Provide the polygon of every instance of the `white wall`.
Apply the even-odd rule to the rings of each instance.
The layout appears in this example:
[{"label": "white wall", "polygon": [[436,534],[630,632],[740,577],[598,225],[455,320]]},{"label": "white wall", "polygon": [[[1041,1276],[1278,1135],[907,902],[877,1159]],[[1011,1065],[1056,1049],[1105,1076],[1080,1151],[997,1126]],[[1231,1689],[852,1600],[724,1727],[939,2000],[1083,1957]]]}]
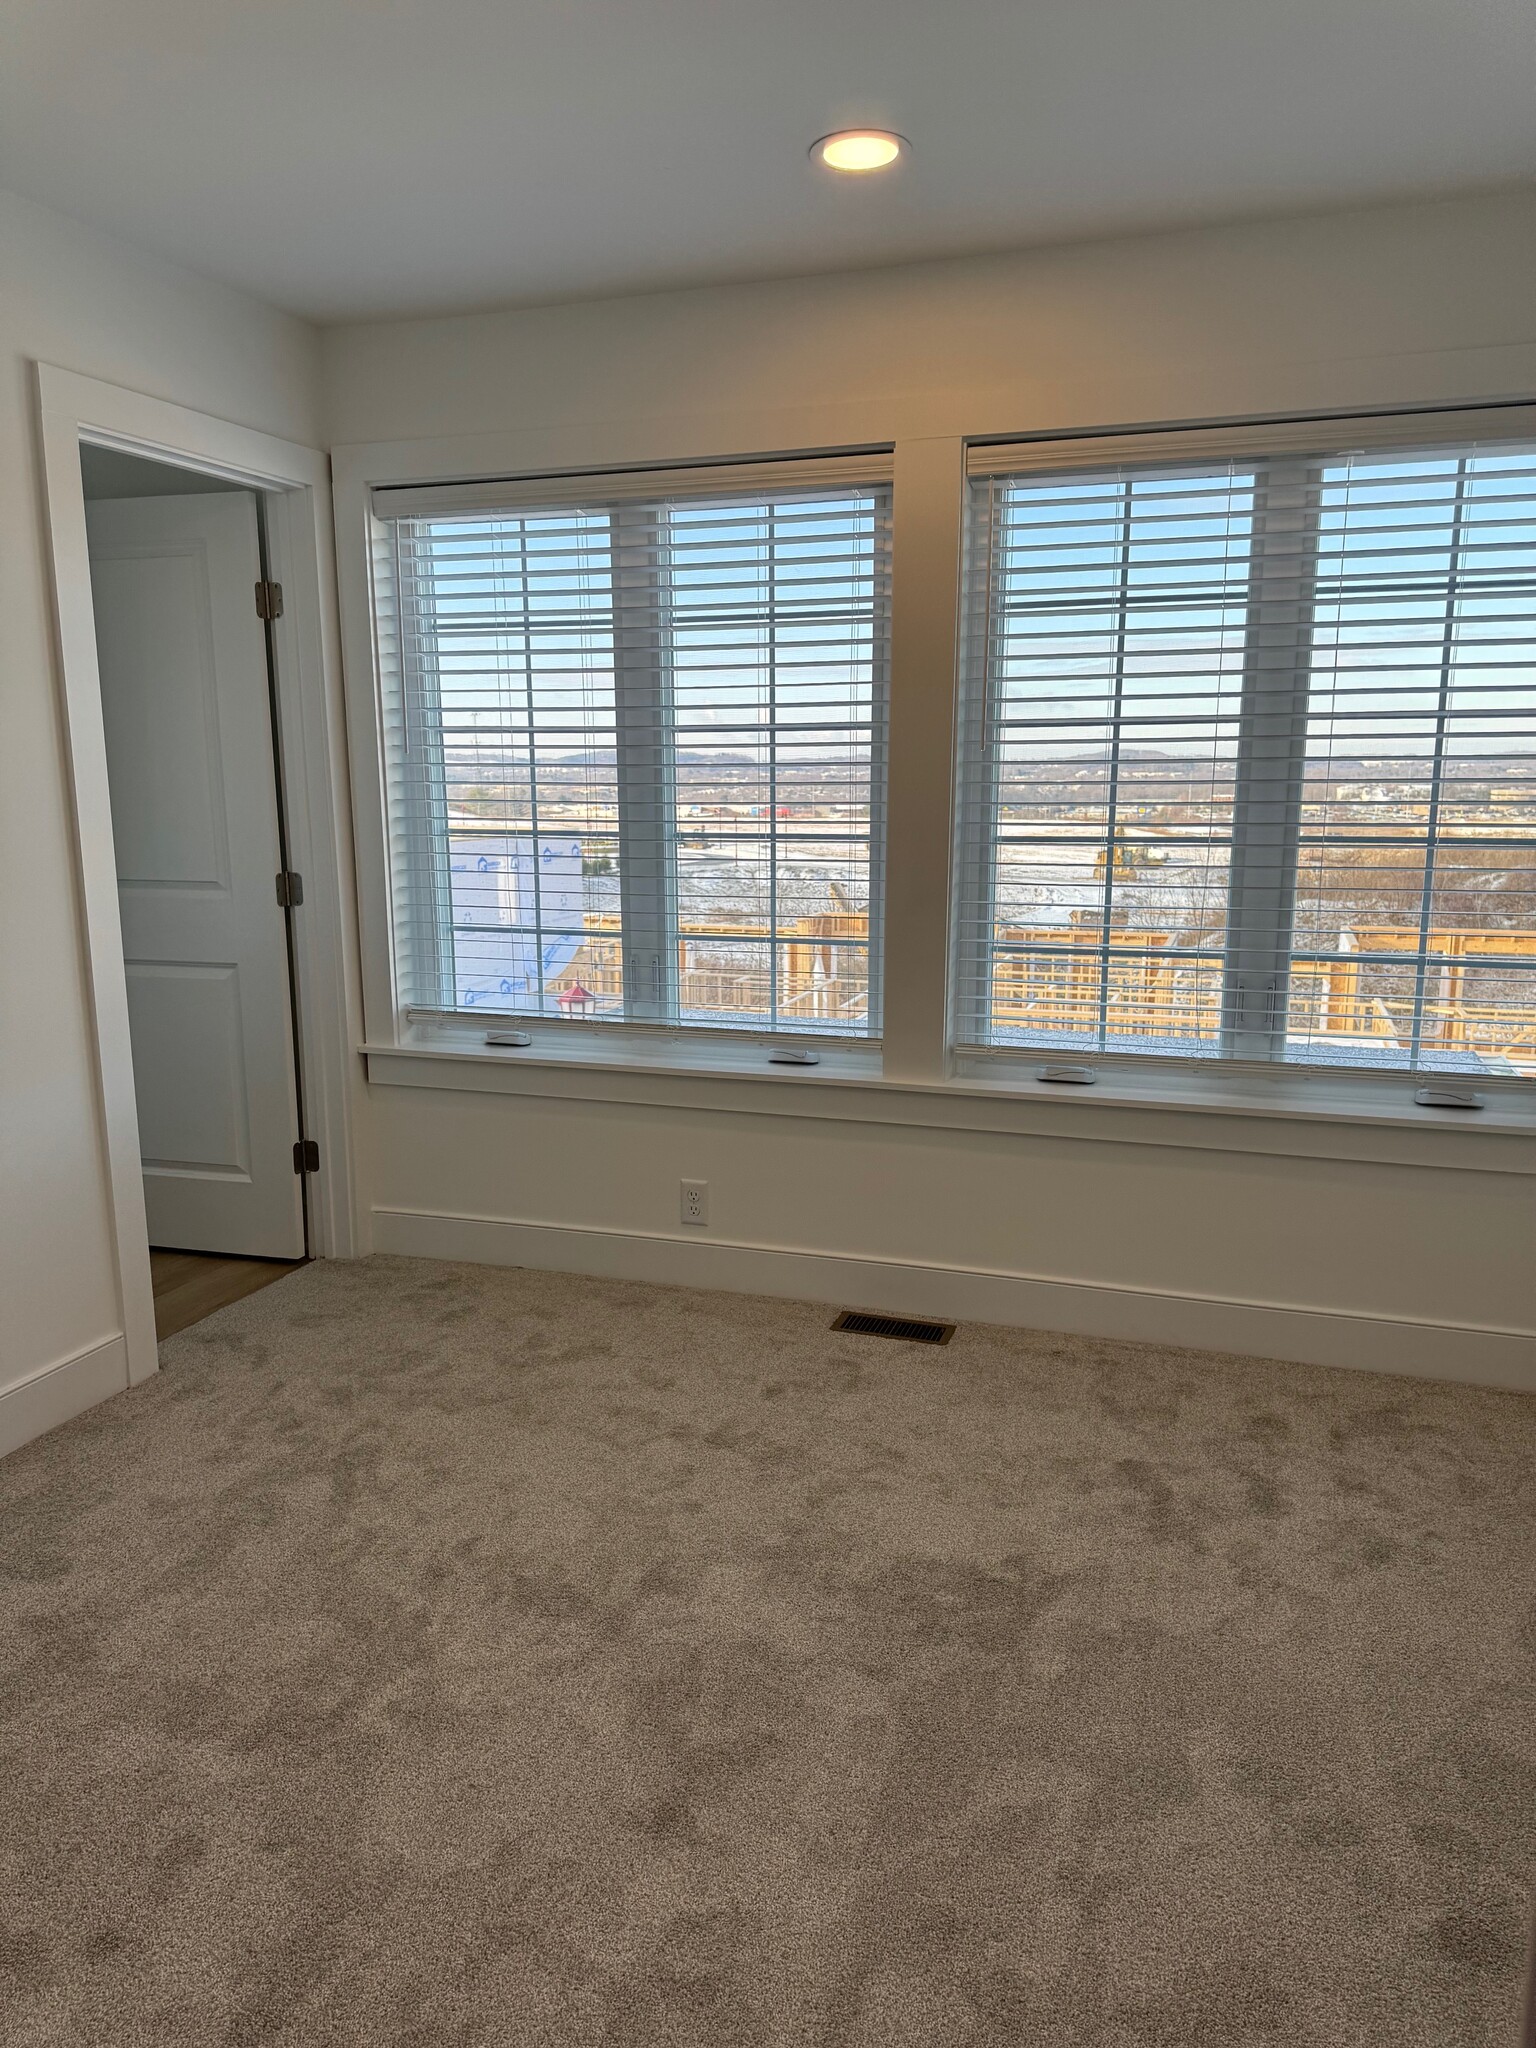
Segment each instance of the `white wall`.
[{"label": "white wall", "polygon": [[847,406],[895,406],[908,431],[1015,431],[1532,393],[1536,388],[1536,195],[1525,193],[1431,206],[1398,207],[875,271],[453,318],[334,327],[325,334],[326,424],[332,444],[539,428],[566,421],[629,427],[646,418]]},{"label": "white wall", "polygon": [[[1536,1329],[1528,1245],[1535,1217],[1529,1177],[1427,1165],[1290,1157],[1238,1149],[1186,1148],[1190,1125],[1164,1118],[1168,1142],[1135,1144],[763,1117],[709,1109],[372,1086],[363,1124],[384,1245],[806,1290],[859,1286],[915,1307],[914,1284],[877,1262],[925,1265],[928,1302],[1093,1328],[1131,1328],[1304,1355],[1536,1381],[1531,1344],[1452,1334]],[[1199,231],[981,260],[473,316],[337,328],[324,336],[327,424],[333,443],[393,443],[352,465],[401,476],[472,469],[482,439],[487,462],[705,457],[751,433],[762,450],[862,438],[1009,432],[1536,395],[1536,196],[1527,194]],[[846,1257],[849,1267],[714,1255],[677,1224],[677,1179],[711,1180],[711,1241]],[[1032,1277],[1045,1287],[955,1289],[945,1267]],[[1211,1303],[1292,1308],[1298,1317],[1214,1318]],[[442,1216],[493,1219],[507,1228],[441,1223]]]},{"label": "white wall", "polygon": [[0,194],[0,877],[0,1305],[0,1400],[37,1375],[111,1343],[119,1328],[74,880],[73,830],[68,808],[34,424],[33,359],[44,361],[313,445],[320,435],[318,337],[305,324],[8,194]]}]

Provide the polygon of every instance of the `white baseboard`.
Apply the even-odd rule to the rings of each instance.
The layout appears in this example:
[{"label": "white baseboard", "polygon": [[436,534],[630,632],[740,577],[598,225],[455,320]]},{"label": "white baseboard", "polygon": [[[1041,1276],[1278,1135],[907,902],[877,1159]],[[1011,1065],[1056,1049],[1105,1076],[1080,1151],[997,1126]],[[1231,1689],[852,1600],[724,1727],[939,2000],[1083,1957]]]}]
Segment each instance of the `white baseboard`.
[{"label": "white baseboard", "polygon": [[543,1269],[785,1297],[1191,1348],[1536,1392],[1536,1333],[1440,1324],[935,1265],[922,1265],[710,1240],[384,1208],[372,1212],[377,1252]]},{"label": "white baseboard", "polygon": [[125,1339],[118,1335],[42,1370],[0,1393],[0,1457],[7,1454],[124,1389],[129,1385]]}]

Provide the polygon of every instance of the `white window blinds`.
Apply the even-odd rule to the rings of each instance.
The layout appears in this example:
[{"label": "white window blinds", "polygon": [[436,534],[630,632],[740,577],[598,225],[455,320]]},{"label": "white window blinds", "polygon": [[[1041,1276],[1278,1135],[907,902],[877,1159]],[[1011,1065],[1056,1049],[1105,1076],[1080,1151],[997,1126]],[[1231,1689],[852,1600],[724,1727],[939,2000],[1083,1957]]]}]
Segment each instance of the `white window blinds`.
[{"label": "white window blinds", "polygon": [[1492,443],[1422,449],[1136,463],[1044,474],[998,469],[973,480],[956,1003],[959,1040],[972,1045],[1507,1073],[1536,1071],[1536,448]]},{"label": "white window blinds", "polygon": [[471,487],[462,493],[375,493],[398,983],[412,1009],[859,1036],[877,1034],[890,523],[885,461],[858,458],[714,474]]}]

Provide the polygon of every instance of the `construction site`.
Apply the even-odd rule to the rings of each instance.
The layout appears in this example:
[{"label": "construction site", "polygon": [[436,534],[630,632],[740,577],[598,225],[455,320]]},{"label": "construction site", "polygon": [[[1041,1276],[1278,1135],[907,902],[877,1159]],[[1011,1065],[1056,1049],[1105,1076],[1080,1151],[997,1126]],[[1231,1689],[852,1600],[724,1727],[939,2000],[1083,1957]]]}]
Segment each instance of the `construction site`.
[{"label": "construction site", "polygon": [[[981,1044],[1148,1051],[1201,1058],[1221,1051],[1224,995],[1221,885],[1208,846],[1173,846],[1158,832],[1159,851],[1117,838],[1111,873],[1102,845],[1056,846],[1053,861],[1075,854],[1076,867],[1031,865],[1003,891],[984,946],[968,1039]],[[1286,1008],[1286,1057],[1323,1064],[1444,1067],[1536,1075],[1536,931],[1509,926],[1426,922],[1422,913],[1358,913],[1394,879],[1379,865],[1362,878],[1328,873],[1358,911],[1334,912],[1316,889],[1295,945]],[[869,911],[805,843],[795,854],[799,899],[827,906],[788,915],[782,880],[771,888],[745,846],[717,847],[715,866],[700,847],[684,848],[682,899],[674,915],[675,975],[668,1006],[680,1024],[799,1029],[817,1035],[869,1034]],[[578,836],[498,834],[466,816],[452,836],[455,1007],[598,1019],[625,1015],[624,927],[613,865]],[[1019,915],[1040,900],[1044,916]]]},{"label": "construction site", "polygon": [[[1404,993],[1374,993],[1372,978],[1420,945],[1417,931],[1363,926],[1339,933],[1339,958],[1293,964],[1289,1036],[1295,1049],[1323,1061],[1352,1052],[1351,1063],[1372,1064],[1371,1053],[1409,1056],[1434,1065],[1436,1052],[1472,1055],[1479,1065],[1536,1076],[1536,981],[1528,1009],[1476,1000],[1476,969],[1514,960],[1536,968],[1536,934],[1471,930],[1431,930],[1422,992],[1415,997],[1416,968]],[[1221,1040],[1222,1000],[1219,956],[1171,952],[1170,934],[1083,925],[999,928],[992,972],[992,1029],[1002,1039],[1138,1042],[1146,1049],[1215,1050]],[[687,924],[678,935],[677,1003],[685,1018],[799,1022],[809,1029],[862,1029],[867,1005],[868,917],[861,911],[796,919],[779,937],[776,975],[770,980],[764,941],[762,964],[725,967],[715,957],[722,943],[735,953],[753,947],[736,926]],[[614,1013],[623,999],[622,941],[617,917],[595,916],[567,967],[546,986],[562,1015]]]}]

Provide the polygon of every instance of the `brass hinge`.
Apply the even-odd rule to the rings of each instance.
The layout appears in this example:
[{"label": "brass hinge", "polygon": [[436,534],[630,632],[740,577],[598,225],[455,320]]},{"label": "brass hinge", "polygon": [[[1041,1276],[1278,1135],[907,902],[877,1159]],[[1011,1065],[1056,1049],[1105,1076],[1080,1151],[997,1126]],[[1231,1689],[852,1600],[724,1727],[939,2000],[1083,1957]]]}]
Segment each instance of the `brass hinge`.
[{"label": "brass hinge", "polygon": [[310,1138],[295,1142],[293,1150],[294,1166],[295,1173],[301,1175],[318,1172],[320,1167],[320,1154],[318,1142]]},{"label": "brass hinge", "polygon": [[298,907],[303,904],[304,896],[302,877],[298,872],[284,870],[276,876],[276,895],[279,906],[286,909]]},{"label": "brass hinge", "polygon": [[273,621],[283,616],[283,587],[275,581],[258,581],[255,586],[256,607],[258,618],[264,621]]}]

